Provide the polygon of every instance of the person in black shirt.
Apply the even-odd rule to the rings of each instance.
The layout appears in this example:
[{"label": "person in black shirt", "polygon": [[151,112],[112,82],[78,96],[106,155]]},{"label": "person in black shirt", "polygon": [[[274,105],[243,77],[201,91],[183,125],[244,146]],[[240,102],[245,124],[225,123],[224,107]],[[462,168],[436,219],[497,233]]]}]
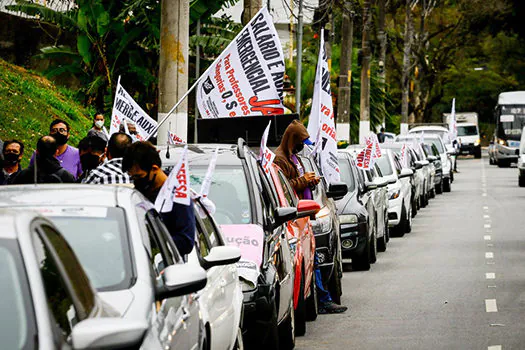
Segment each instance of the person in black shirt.
[{"label": "person in black shirt", "polygon": [[21,141],[15,140],[10,140],[3,143],[2,153],[3,159],[2,170],[0,173],[0,185],[5,185],[9,183],[22,169],[20,162],[22,158],[24,150],[24,145]]}]

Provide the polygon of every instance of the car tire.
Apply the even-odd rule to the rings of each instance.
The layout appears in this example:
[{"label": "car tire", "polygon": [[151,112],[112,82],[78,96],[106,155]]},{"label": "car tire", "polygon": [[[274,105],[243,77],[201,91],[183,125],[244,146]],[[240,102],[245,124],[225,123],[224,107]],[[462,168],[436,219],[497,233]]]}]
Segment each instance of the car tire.
[{"label": "car tire", "polygon": [[[412,219],[413,217],[411,212],[412,210],[411,206],[409,209],[408,207],[409,212],[407,213],[406,214],[406,218],[405,222],[404,233],[410,233],[412,230]],[[404,208],[404,209],[406,213],[406,208]]]},{"label": "car tire", "polygon": [[406,232],[406,228],[407,222],[409,219],[406,211],[405,206],[402,206],[401,218],[401,222],[400,223],[397,227],[397,237],[402,237],[404,236]]},{"label": "car tire", "polygon": [[437,186],[436,184],[435,190],[436,194],[442,194],[443,192],[443,184],[444,180],[443,178]]},{"label": "car tire", "polygon": [[[252,344],[254,348],[261,349],[279,349],[280,341],[279,337],[278,316],[276,300],[273,301],[271,308],[272,308],[270,318],[270,320],[267,332],[267,336],[262,343],[257,343],[258,338],[253,340],[256,343]],[[257,329],[254,329],[254,333],[258,331]],[[276,299],[278,296],[276,294]]]},{"label": "car tire", "polygon": [[510,167],[510,161],[504,160],[506,161],[502,160],[499,160],[497,163],[498,167],[502,168],[506,168]]},{"label": "car tire", "polygon": [[234,345],[233,350],[244,350],[244,344],[242,335],[242,331],[240,327],[239,326],[237,333],[236,340]]},{"label": "car tire", "polygon": [[373,234],[370,244],[370,263],[374,264],[377,260],[377,228],[375,228]]},{"label": "car tire", "polygon": [[489,165],[495,165],[495,163],[492,157],[490,155],[489,157]]},{"label": "car tire", "polygon": [[318,313],[318,303],[317,294],[316,277],[315,272],[314,270],[310,284],[310,294],[308,298],[307,298],[305,302],[306,310],[306,320],[309,321],[314,321],[317,319]]},{"label": "car tire", "polygon": [[377,250],[380,252],[385,252],[387,248],[387,238],[388,232],[387,234],[388,227],[388,223],[384,223],[384,232],[382,237],[378,238],[376,243],[377,245]]},{"label": "car tire", "polygon": [[451,185],[449,180],[448,179],[444,179],[443,187],[443,191],[446,192],[451,192]]},{"label": "car tire", "polygon": [[331,277],[328,282],[328,290],[330,293],[331,299],[337,304],[341,304],[342,286],[341,280],[342,276],[342,265],[340,262],[340,257],[338,256],[334,261],[334,270]]},{"label": "car tire", "polygon": [[518,179],[519,187],[525,187],[525,176],[524,176],[520,174]]},{"label": "car tire", "polygon": [[417,203],[414,197],[411,202],[412,214],[412,218],[416,217],[418,210],[417,205]]},{"label": "car tire", "polygon": [[301,280],[298,300],[297,307],[295,311],[295,336],[301,336],[305,335],[306,331],[306,306],[304,294],[305,290],[305,285],[304,265],[303,267],[303,272],[301,276]]},{"label": "car tire", "polygon": [[366,271],[370,270],[371,265],[370,262],[370,255],[371,237],[367,237],[367,241],[363,250],[361,254],[357,256],[352,256],[352,269],[356,271]]},{"label": "car tire", "polygon": [[289,306],[290,310],[289,309],[289,314],[285,320],[281,324],[278,328],[279,338],[279,344],[278,349],[283,350],[292,350],[295,346],[295,316],[293,304],[293,297]]},{"label": "car tire", "polygon": [[474,156],[476,159],[480,159],[482,156],[481,149],[476,149],[474,152]]}]

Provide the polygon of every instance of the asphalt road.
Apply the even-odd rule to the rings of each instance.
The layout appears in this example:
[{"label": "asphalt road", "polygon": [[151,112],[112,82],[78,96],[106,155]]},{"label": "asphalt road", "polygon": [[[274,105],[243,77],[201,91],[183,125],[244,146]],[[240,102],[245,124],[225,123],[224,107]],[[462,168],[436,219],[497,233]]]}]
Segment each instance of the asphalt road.
[{"label": "asphalt road", "polygon": [[525,188],[518,188],[517,168],[502,169],[489,165],[485,154],[483,159],[460,159],[456,179],[452,186],[452,192],[439,195],[431,201],[428,207],[420,211],[414,220],[413,231],[402,238],[391,238],[386,252],[380,254],[377,261],[368,272],[345,272],[343,280],[344,295],[342,302],[350,308],[346,313],[337,315],[320,315],[316,322],[308,323],[306,336],[298,338],[296,349],[525,349],[525,260]]}]

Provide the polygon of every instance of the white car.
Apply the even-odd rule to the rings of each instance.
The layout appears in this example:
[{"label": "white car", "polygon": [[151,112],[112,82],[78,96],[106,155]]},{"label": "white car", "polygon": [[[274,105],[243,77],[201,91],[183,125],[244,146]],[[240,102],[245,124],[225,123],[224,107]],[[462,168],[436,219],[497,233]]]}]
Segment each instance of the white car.
[{"label": "white car", "polygon": [[[56,184],[46,185],[3,186],[0,190],[0,205],[24,210],[33,209],[48,217],[61,231],[75,253],[102,300],[118,311],[124,319],[136,322],[148,322],[148,330],[142,345],[143,349],[199,349],[207,342],[205,325],[202,321],[199,302],[191,294],[205,287],[207,280],[206,272],[202,267],[184,263],[158,214],[152,207],[151,203],[137,191],[123,186],[77,185]],[[213,263],[221,264],[220,260]]]},{"label": "white car", "polygon": [[520,143],[519,153],[517,165],[518,171],[518,182],[520,187],[525,187],[525,126],[522,131]]},{"label": "white car", "polygon": [[388,226],[393,229],[390,234],[402,236],[406,233],[411,232],[412,222],[412,204],[411,206],[412,190],[411,177],[414,173],[411,169],[403,168],[391,149],[383,149],[381,158],[377,159],[377,163],[384,178],[389,182],[388,187]]},{"label": "white car", "polygon": [[0,316],[0,338],[2,342],[2,349],[89,349],[112,348],[133,348],[139,346],[148,328],[146,320],[134,320],[121,318],[119,313],[102,301],[96,293],[72,249],[53,223],[33,211],[18,211],[0,208],[0,307],[1,311]]}]

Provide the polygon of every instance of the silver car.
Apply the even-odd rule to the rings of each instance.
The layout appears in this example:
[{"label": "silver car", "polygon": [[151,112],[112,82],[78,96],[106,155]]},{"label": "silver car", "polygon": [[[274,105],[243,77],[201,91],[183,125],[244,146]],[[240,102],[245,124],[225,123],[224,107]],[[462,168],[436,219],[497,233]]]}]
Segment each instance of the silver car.
[{"label": "silver car", "polygon": [[137,191],[123,186],[59,185],[4,186],[0,190],[0,206],[34,209],[45,215],[59,228],[74,251],[87,274],[102,299],[117,310],[125,319],[141,322],[147,319],[149,323],[142,349],[189,349],[200,348],[205,341],[205,331],[199,312],[199,302],[187,295],[201,289],[206,285],[206,273],[202,267],[184,263],[159,216],[148,201]]},{"label": "silver car", "polygon": [[118,312],[107,305],[98,297],[72,249],[53,223],[33,211],[19,211],[0,209],[0,310],[0,337],[3,349],[87,349],[133,347],[139,346],[148,327],[146,320],[123,319]]}]

